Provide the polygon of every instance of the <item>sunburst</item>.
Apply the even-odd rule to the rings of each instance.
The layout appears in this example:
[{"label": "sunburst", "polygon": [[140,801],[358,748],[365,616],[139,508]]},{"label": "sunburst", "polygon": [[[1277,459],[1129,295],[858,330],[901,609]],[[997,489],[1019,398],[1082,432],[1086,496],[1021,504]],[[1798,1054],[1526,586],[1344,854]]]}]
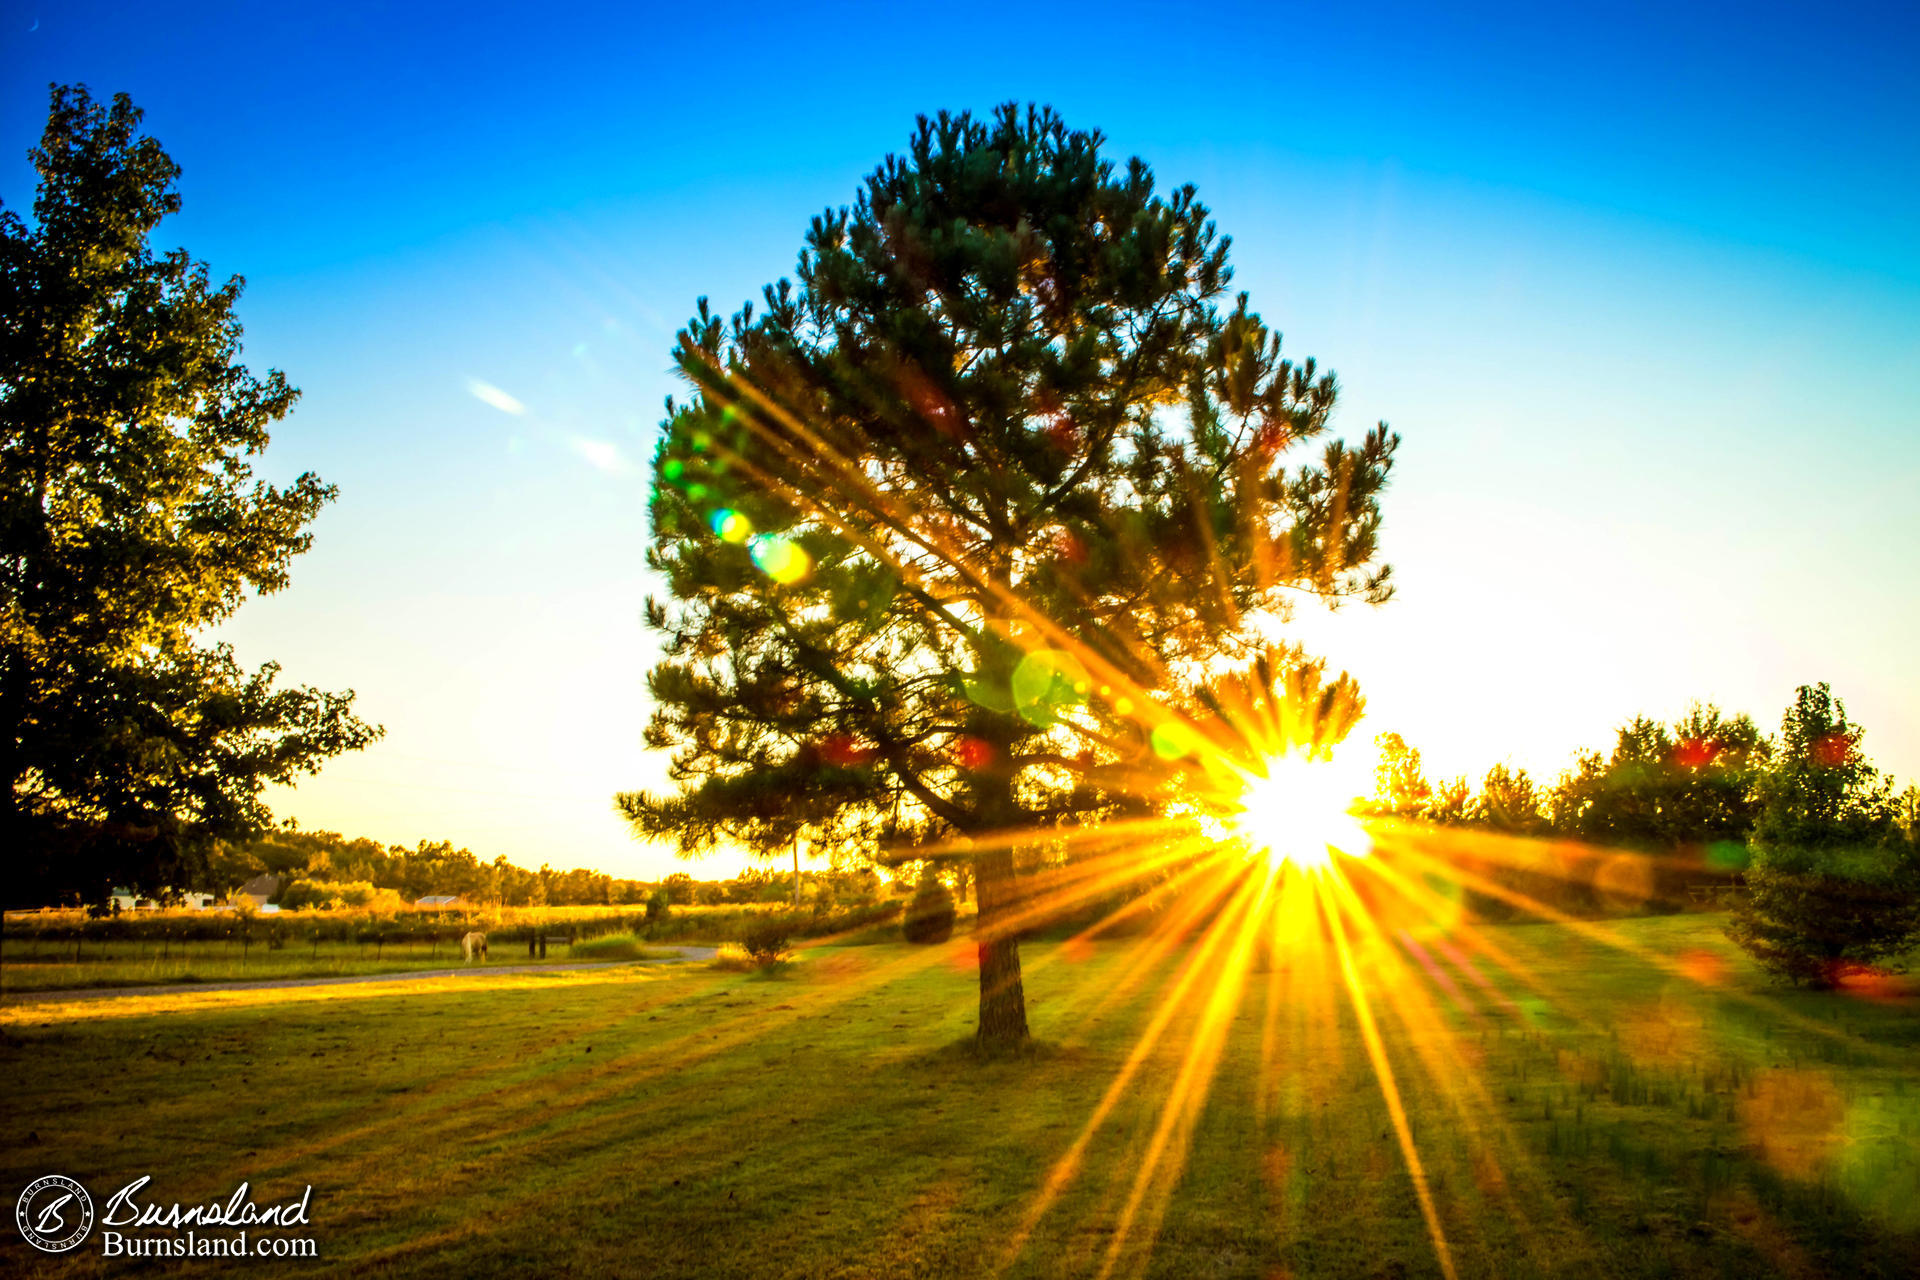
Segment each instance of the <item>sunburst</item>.
[{"label": "sunburst", "polygon": [[1335,853],[1363,857],[1372,849],[1370,837],[1351,812],[1354,801],[1344,771],[1329,763],[1290,754],[1270,757],[1264,762],[1264,773],[1248,776],[1239,801],[1240,808],[1229,816],[1230,826],[1256,855],[1264,857],[1276,868],[1289,865],[1303,872],[1324,872],[1332,868]]}]

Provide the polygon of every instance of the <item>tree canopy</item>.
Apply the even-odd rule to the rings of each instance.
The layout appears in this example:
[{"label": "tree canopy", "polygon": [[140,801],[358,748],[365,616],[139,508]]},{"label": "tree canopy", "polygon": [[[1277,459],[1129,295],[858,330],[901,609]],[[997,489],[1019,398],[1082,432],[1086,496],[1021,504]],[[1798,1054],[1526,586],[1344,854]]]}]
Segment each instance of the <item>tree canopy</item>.
[{"label": "tree canopy", "polygon": [[9,900],[30,901],[77,891],[98,895],[111,880],[155,886],[171,877],[192,879],[213,838],[244,836],[267,825],[262,787],[316,770],[327,757],[368,744],[379,732],[351,715],[352,694],[277,687],[275,663],[251,672],[205,634],[251,595],[285,588],[291,559],[309,547],[308,525],[335,491],[308,473],[281,487],[258,481],[250,464],[299,395],[278,370],[258,378],[240,364],[239,276],[219,284],[181,248],[155,254],[148,238],[179,207],[178,168],[156,141],[137,132],[142,116],[124,94],[97,105],[84,87],[54,87],[45,136],[29,154],[40,179],[31,222],[0,210],[0,784],[0,846],[8,850]]},{"label": "tree canopy", "polygon": [[1642,715],[1618,729],[1614,749],[1605,759],[1597,752],[1584,752],[1548,798],[1555,830],[1595,843],[1652,850],[1745,839],[1757,813],[1753,789],[1772,748],[1750,718],[1743,714],[1727,717],[1713,704],[1696,704],[1672,728]]},{"label": "tree canopy", "polygon": [[669,403],[654,466],[650,563],[667,588],[647,609],[665,653],[650,675],[649,745],[672,752],[670,792],[618,798],[637,830],[697,853],[725,840],[775,852],[801,828],[827,844],[917,850],[964,840],[979,893],[983,1040],[1019,1040],[1026,1032],[1018,974],[1015,851],[1065,827],[1154,810],[1206,751],[1242,749],[1300,655],[1266,649],[1269,623],[1287,617],[1290,593],[1384,601],[1391,581],[1376,559],[1380,498],[1398,440],[1381,424],[1354,447],[1327,438],[1337,384],[1310,359],[1294,363],[1244,293],[1230,299],[1229,245],[1189,185],[1161,195],[1145,162],[1108,159],[1101,134],[1070,129],[1050,108],[1006,106],[982,120],[965,113],[921,119],[906,149],[869,175],[854,204],[813,218],[796,270],[726,322],[702,301],[674,353],[693,394]]}]

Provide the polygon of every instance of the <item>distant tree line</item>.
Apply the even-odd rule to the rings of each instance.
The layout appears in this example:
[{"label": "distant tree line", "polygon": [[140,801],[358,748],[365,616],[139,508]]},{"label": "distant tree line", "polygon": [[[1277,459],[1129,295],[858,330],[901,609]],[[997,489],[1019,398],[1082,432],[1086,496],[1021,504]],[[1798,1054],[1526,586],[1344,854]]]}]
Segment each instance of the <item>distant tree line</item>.
[{"label": "distant tree line", "polygon": [[1424,774],[1420,752],[1394,733],[1380,735],[1374,812],[1447,825],[1477,826],[1516,835],[1560,837],[1653,853],[1747,841],[1759,812],[1759,780],[1772,759],[1773,744],[1745,713],[1729,717],[1713,704],[1697,704],[1671,726],[1641,715],[1619,728],[1611,752],[1585,751],[1554,782],[1544,784],[1506,763],[1492,765],[1476,788],[1463,776],[1431,783]]},{"label": "distant tree line", "polygon": [[[413,848],[323,831],[281,827],[246,842],[218,844],[208,859],[205,875],[184,887],[228,895],[257,875],[272,874],[282,881],[274,900],[285,906],[379,906],[382,899],[407,903],[435,894],[457,896],[465,902],[511,906],[614,906],[647,904],[658,894],[662,906],[789,902],[794,898],[792,873],[751,867],[729,880],[699,881],[683,871],[656,882],[622,878],[591,869],[522,868],[500,855],[489,861],[448,841],[422,840]],[[883,895],[885,885],[873,870],[805,871],[803,887],[810,899],[827,907],[872,901]]]},{"label": "distant tree line", "polygon": [[[1674,904],[1682,890],[1718,884],[1734,889],[1729,934],[1772,973],[1800,984],[1830,987],[1852,970],[1894,967],[1920,943],[1920,788],[1896,792],[1893,779],[1873,766],[1860,751],[1861,730],[1825,683],[1798,688],[1777,735],[1767,737],[1746,714],[1729,717],[1712,704],[1696,705],[1670,726],[1641,715],[1618,729],[1611,752],[1586,751],[1551,784],[1539,784],[1523,770],[1495,764],[1475,789],[1462,777],[1432,783],[1425,777],[1419,751],[1394,733],[1381,735],[1373,809],[1375,814],[1561,843],[1554,850],[1510,858],[1467,856],[1465,866],[1488,883],[1469,895],[1477,908],[1496,915],[1515,908],[1519,895],[1555,909],[1619,906],[1623,896],[1652,907]],[[1618,850],[1645,856],[1618,873]]]}]

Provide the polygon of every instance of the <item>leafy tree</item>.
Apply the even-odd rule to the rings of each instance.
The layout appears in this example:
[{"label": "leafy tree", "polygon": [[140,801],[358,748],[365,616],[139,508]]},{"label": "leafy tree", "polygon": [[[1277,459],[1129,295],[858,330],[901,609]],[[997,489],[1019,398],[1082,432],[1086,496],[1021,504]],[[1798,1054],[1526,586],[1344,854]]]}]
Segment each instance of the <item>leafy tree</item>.
[{"label": "leafy tree", "polygon": [[1434,790],[1424,776],[1420,752],[1407,744],[1398,733],[1387,732],[1376,738],[1379,756],[1375,771],[1375,800],[1378,810],[1389,815],[1411,817],[1425,813],[1434,798]]},{"label": "leafy tree", "polygon": [[1890,780],[1879,774],[1858,749],[1862,730],[1847,720],[1844,706],[1824,684],[1800,687],[1784,718],[1774,758],[1759,782],[1759,811],[1753,830],[1755,856],[1747,874],[1748,889],[1727,928],[1728,935],[1771,972],[1798,984],[1830,988],[1849,971],[1895,966],[1900,956],[1920,943],[1920,853],[1901,830]]},{"label": "leafy tree", "polygon": [[291,559],[309,546],[308,524],[335,492],[309,473],[282,488],[255,480],[249,463],[298,395],[277,370],[259,379],[240,366],[239,276],[217,287],[183,249],[155,255],[147,240],[161,220],[178,209],[177,167],[153,139],[136,134],[141,115],[123,94],[101,107],[81,88],[55,87],[43,141],[28,154],[40,177],[32,224],[0,211],[0,849],[7,849],[8,899],[20,902],[78,890],[93,894],[116,878],[149,886],[201,878],[213,839],[243,837],[268,825],[262,787],[316,771],[328,757],[367,745],[379,732],[349,714],[353,694],[275,688],[276,664],[245,673],[227,648],[197,638],[253,594],[284,588]]},{"label": "leafy tree", "polygon": [[266,864],[245,846],[225,841],[218,841],[209,849],[204,887],[224,897],[255,876],[267,871]]},{"label": "leafy tree", "polygon": [[1582,752],[1574,769],[1563,775],[1546,799],[1555,831],[1590,842],[1658,851],[1746,839],[1757,811],[1756,778],[1771,748],[1746,715],[1727,717],[1713,704],[1697,704],[1671,728],[1642,715],[1618,730],[1615,747],[1607,759],[1596,752]]},{"label": "leafy tree", "polygon": [[[1028,1036],[1019,965],[1020,868],[1072,826],[1151,810],[1170,766],[1205,745],[1189,725],[1210,672],[1258,653],[1262,620],[1287,616],[1289,591],[1381,602],[1390,592],[1387,569],[1375,564],[1380,496],[1398,440],[1381,424],[1356,449],[1325,438],[1337,395],[1333,375],[1289,359],[1244,293],[1228,303],[1228,246],[1189,186],[1161,196],[1145,163],[1104,158],[1101,134],[1071,130],[1049,109],[1005,106],[985,120],[964,114],[922,118],[905,155],[887,158],[852,205],[813,219],[793,282],[781,280],[727,323],[701,303],[674,354],[694,393],[669,407],[654,465],[651,564],[668,591],[647,607],[666,654],[650,675],[649,746],[672,752],[671,792],[618,798],[639,834],[674,839],[691,856],[728,840],[771,857],[804,825],[818,847],[961,848],[971,861],[978,908],[979,1041],[996,1048]],[[1296,464],[1295,447],[1319,441],[1318,457]]]}]

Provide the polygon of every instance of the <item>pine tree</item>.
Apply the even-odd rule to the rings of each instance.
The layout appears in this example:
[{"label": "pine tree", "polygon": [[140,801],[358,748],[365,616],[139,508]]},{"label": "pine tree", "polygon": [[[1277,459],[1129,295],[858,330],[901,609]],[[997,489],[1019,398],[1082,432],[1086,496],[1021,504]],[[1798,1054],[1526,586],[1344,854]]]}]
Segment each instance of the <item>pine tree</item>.
[{"label": "pine tree", "polygon": [[1898,968],[1901,956],[1920,943],[1920,854],[1901,829],[1891,783],[1860,752],[1861,728],[1848,720],[1844,706],[1825,684],[1800,687],[1785,715],[1772,758],[1759,780],[1759,812],[1753,828],[1754,857],[1747,874],[1747,892],[1737,904],[1726,933],[1769,971],[1792,982],[1822,988],[1837,985],[1849,971]]},{"label": "pine tree", "polygon": [[148,237],[178,207],[177,167],[153,139],[137,134],[141,114],[123,94],[101,107],[81,88],[56,88],[42,144],[29,154],[40,176],[32,228],[11,212],[0,212],[0,848],[7,850],[8,900],[25,903],[79,890],[100,898],[115,879],[151,888],[198,879],[215,838],[246,836],[268,825],[262,786],[288,780],[378,735],[349,712],[353,694],[274,688],[277,665],[246,673],[226,647],[199,638],[253,593],[285,587],[289,561],[309,545],[306,527],[334,491],[309,473],[282,489],[255,481],[248,462],[298,395],[278,371],[257,379],[237,362],[242,330],[233,312],[243,281],[216,286],[183,249],[155,256]]},{"label": "pine tree", "polygon": [[905,155],[888,157],[852,205],[813,219],[793,282],[782,279],[726,323],[702,302],[674,354],[694,393],[669,407],[654,465],[651,565],[668,589],[647,607],[665,654],[650,676],[649,746],[672,751],[671,792],[618,798],[639,834],[670,837],[689,855],[729,840],[771,856],[803,825],[818,848],[967,850],[979,902],[980,1042],[994,1048],[1027,1039],[1017,942],[1024,854],[1075,825],[1151,811],[1211,731],[1193,726],[1223,666],[1259,663],[1263,621],[1287,616],[1289,592],[1384,601],[1391,585],[1376,559],[1380,496],[1398,440],[1382,424],[1354,448],[1325,438],[1337,395],[1333,375],[1289,359],[1244,293],[1227,303],[1229,247],[1189,185],[1160,197],[1145,163],[1105,159],[1101,134],[1070,130],[1050,109],[1007,105],[985,120],[964,114],[922,118]]}]

